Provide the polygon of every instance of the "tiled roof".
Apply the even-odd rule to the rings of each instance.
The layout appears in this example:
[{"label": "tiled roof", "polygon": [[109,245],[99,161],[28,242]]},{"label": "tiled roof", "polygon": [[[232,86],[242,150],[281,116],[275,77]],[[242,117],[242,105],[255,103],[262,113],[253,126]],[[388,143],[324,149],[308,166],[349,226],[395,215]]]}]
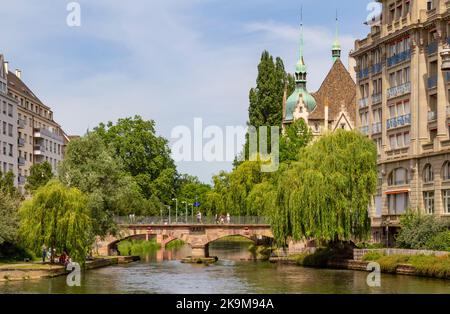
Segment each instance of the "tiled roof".
[{"label": "tiled roof", "polygon": [[327,103],[329,108],[328,120],[333,121],[339,118],[338,114],[340,113],[343,105],[349,116],[349,117],[354,123],[356,114],[356,85],[351,76],[339,58],[334,63],[332,67],[318,91],[312,94],[316,101],[317,105],[315,110],[309,115],[309,119],[314,120],[319,120],[324,119],[324,108]]},{"label": "tiled roof", "polygon": [[43,104],[37,96],[31,91],[26,84],[13,73],[9,71],[8,76],[8,88],[13,90],[28,97],[34,101],[47,108],[49,108],[47,106]]}]

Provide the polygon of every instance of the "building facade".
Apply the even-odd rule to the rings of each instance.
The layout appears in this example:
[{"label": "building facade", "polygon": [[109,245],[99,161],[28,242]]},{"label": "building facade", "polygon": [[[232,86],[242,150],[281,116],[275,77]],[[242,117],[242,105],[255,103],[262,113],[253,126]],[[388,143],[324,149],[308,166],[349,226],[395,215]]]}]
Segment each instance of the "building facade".
[{"label": "building facade", "polygon": [[[26,183],[26,179],[30,174],[30,169],[32,165],[44,162],[49,162],[54,172],[56,173],[59,162],[63,159],[65,147],[69,141],[69,139],[60,126],[53,118],[53,111],[38,98],[28,87],[22,80],[22,73],[19,69],[13,73],[8,70],[8,63],[2,61],[4,71],[3,77],[0,81],[6,85],[6,94],[0,97],[6,97],[13,106],[12,112],[8,107],[8,117],[1,116],[3,125],[6,125],[7,138],[12,131],[11,143],[7,142],[2,139],[2,146],[5,142],[9,159],[4,161],[8,164],[8,170],[11,170],[11,165],[16,178],[18,188],[23,193],[25,192],[24,187]],[[5,137],[4,131],[1,136]],[[12,150],[12,157],[9,155]]]},{"label": "building facade", "polygon": [[3,55],[0,55],[0,171],[4,174],[8,172],[13,172],[15,179],[15,185],[18,186],[20,179],[18,176],[18,144],[17,121],[18,114],[17,109],[17,102],[15,99],[8,95],[8,65],[4,60]]},{"label": "building facade", "polygon": [[331,50],[331,68],[320,88],[317,92],[309,93],[307,87],[307,67],[304,60],[303,51],[304,47],[303,40],[303,27],[301,28],[300,49],[299,59],[294,73],[296,85],[294,92],[287,98],[286,92],[283,102],[283,129],[298,119],[303,119],[310,127],[315,138],[318,138],[327,132],[331,132],[337,129],[341,129],[352,130],[355,126],[356,88],[355,82],[341,60],[341,47],[338,39],[337,24],[336,27],[336,37]]},{"label": "building facade", "polygon": [[409,209],[417,209],[427,214],[450,217],[450,109],[449,105],[450,85],[450,51],[448,47],[450,40],[450,6],[447,0],[385,0],[380,2],[382,6],[382,15],[379,22],[371,25],[370,32],[366,38],[355,41],[355,48],[351,55],[356,61],[357,93],[358,105],[356,111],[356,123],[361,132],[372,138],[376,144],[378,152],[378,191],[371,208],[371,212],[374,240],[392,243],[399,226],[399,218]]}]

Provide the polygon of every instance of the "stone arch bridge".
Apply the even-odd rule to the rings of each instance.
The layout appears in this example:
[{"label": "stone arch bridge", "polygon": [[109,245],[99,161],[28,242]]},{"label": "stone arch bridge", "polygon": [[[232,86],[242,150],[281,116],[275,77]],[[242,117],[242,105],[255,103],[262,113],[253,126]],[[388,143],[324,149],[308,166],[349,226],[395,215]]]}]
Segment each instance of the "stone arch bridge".
[{"label": "stone arch bridge", "polygon": [[179,239],[192,247],[192,257],[209,257],[209,244],[215,241],[228,236],[240,236],[245,237],[255,242],[264,238],[273,238],[273,236],[270,225],[266,224],[190,224],[126,224],[120,226],[120,231],[118,236],[109,236],[102,241],[97,241],[97,250],[100,255],[112,255],[117,252],[117,244],[121,241],[132,238],[140,238],[148,240],[151,238],[156,238],[158,244],[164,247],[170,242],[174,240]]}]

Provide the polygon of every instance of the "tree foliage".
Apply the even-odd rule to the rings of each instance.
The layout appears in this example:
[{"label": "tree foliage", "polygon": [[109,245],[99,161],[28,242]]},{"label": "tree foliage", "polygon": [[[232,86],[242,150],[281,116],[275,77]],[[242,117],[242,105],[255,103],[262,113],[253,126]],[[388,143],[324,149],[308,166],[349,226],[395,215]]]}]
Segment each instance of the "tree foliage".
[{"label": "tree foliage", "polygon": [[52,249],[56,249],[60,253],[66,249],[73,260],[83,264],[93,242],[92,224],[86,196],[79,190],[75,188],[68,188],[57,181],[50,181],[46,186],[41,188],[36,191],[32,199],[25,201],[20,208],[20,235],[26,245],[35,252],[39,252],[43,244]]},{"label": "tree foliage", "polygon": [[39,188],[46,185],[53,177],[52,166],[47,161],[40,164],[34,164],[30,169],[30,174],[27,178],[27,182],[25,188],[29,193],[33,193],[35,191]]},{"label": "tree foliage", "polygon": [[288,237],[297,240],[308,238],[330,241],[357,239],[366,239],[370,230],[370,220],[368,214],[368,206],[376,188],[376,149],[370,140],[355,132],[340,131],[327,135],[301,151],[297,162],[295,162],[279,176],[274,209],[271,212],[272,226],[276,240],[280,243],[284,243]]},{"label": "tree foliage", "polygon": [[[433,215],[426,215],[410,210],[408,213],[401,217],[401,228],[396,237],[396,245],[401,248],[410,249],[435,249],[439,244],[440,239],[435,237],[445,237],[445,234],[440,235],[441,232],[447,231],[447,225],[443,220]],[[450,243],[448,243],[448,247],[450,247]]]},{"label": "tree foliage", "polygon": [[291,124],[287,125],[284,133],[280,140],[280,162],[285,162],[294,161],[298,159],[298,155],[300,150],[308,145],[311,141],[313,137],[311,129],[303,119],[299,119]]}]

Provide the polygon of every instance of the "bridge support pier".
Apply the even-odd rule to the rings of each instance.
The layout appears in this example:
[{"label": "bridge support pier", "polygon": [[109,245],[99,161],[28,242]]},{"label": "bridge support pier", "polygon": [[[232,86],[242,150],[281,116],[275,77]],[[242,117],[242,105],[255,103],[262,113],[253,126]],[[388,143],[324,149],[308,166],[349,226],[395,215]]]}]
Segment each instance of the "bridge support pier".
[{"label": "bridge support pier", "polygon": [[209,245],[198,245],[192,247],[192,258],[208,258],[209,256]]}]

